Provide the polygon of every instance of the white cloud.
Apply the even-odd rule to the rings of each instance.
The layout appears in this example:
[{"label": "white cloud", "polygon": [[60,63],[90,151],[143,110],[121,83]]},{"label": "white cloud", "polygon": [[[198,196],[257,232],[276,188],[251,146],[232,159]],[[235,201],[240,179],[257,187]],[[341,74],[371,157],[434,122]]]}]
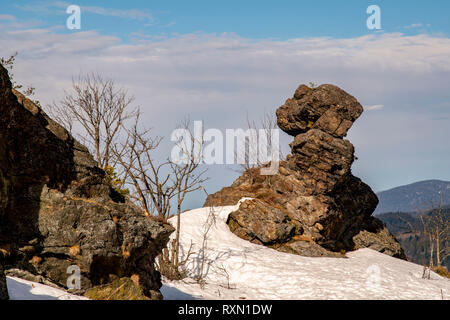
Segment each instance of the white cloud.
[{"label": "white cloud", "polygon": [[379,105],[364,106],[364,110],[369,111],[373,111],[380,110],[384,108],[384,105],[379,104]]},{"label": "white cloud", "polygon": [[[54,88],[50,91],[40,90],[46,101],[62,90],[57,84],[69,81],[72,76],[79,73],[94,70],[108,74],[131,88],[137,97],[152,104],[152,108],[187,110],[219,108],[232,100],[236,101],[229,108],[241,109],[236,105],[237,101],[249,108],[253,108],[256,101],[274,109],[290,94],[299,83],[312,81],[318,83],[332,82],[346,88],[356,96],[368,101],[377,99],[380,93],[389,94],[413,90],[417,92],[439,90],[446,86],[450,65],[450,39],[433,37],[425,35],[405,36],[398,34],[388,34],[347,39],[316,38],[310,39],[294,39],[286,41],[256,40],[247,39],[232,35],[188,34],[156,41],[143,38],[127,44],[115,37],[102,35],[94,31],[84,31],[71,34],[59,34],[43,29],[5,31],[0,36],[1,54],[5,56],[10,52],[19,51],[17,76],[33,83],[41,83],[42,74],[58,80],[44,85]],[[430,76],[434,85],[424,86],[422,82],[427,81]],[[272,96],[269,100],[261,98],[265,96]]]},{"label": "white cloud", "polygon": [[131,9],[123,10],[108,8],[93,6],[82,6],[81,8],[82,12],[87,12],[100,15],[106,16],[110,16],[122,18],[139,20],[152,22],[154,19],[152,15],[148,12],[136,9]]},{"label": "white cloud", "polygon": [[0,21],[14,21],[17,19],[14,16],[6,14],[0,14]]}]

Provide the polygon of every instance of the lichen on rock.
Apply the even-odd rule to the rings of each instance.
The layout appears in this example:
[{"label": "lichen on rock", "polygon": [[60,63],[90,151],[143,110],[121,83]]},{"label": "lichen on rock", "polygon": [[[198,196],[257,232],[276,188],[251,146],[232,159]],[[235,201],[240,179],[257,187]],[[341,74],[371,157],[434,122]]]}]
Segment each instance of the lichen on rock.
[{"label": "lichen on rock", "polygon": [[[87,290],[84,296],[92,300],[150,300],[149,296],[145,295],[141,287],[130,278],[116,278],[107,284],[94,287]],[[151,298],[156,299],[161,299],[162,297],[159,292],[154,292]]]},{"label": "lichen on rock", "polygon": [[276,111],[278,127],[295,138],[290,145],[292,153],[279,163],[279,171],[273,175],[261,175],[258,168],[250,168],[231,185],[207,197],[204,206],[234,205],[243,197],[258,199],[249,207],[244,201],[238,210],[231,212],[228,221],[231,231],[240,237],[264,245],[268,245],[280,251],[310,256],[339,256],[335,254],[364,247],[368,247],[395,257],[406,259],[403,249],[379,220],[371,216],[378,203],[378,198],[368,185],[352,175],[351,166],[354,161],[354,146],[344,138],[354,122],[363,112],[363,108],[355,98],[336,86],[325,84],[316,88],[300,85],[292,97]]}]

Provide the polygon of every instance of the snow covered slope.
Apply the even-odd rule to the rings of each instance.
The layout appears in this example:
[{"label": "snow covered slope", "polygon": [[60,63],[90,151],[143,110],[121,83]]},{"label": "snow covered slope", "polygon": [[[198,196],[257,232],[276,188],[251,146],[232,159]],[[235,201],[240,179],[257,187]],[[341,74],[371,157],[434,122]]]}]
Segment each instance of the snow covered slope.
[{"label": "snow covered slope", "polygon": [[83,297],[69,294],[63,290],[61,290],[48,286],[42,284],[29,281],[13,277],[7,277],[7,284],[9,295],[11,300],[89,300]]},{"label": "snow covered slope", "polygon": [[[243,240],[231,233],[226,224],[228,214],[238,208],[239,204],[232,206],[209,208],[202,208],[185,212],[181,216],[181,245],[185,255],[191,243],[193,252],[188,261],[189,278],[179,281],[169,281],[165,279],[161,291],[166,299],[444,299],[450,299],[450,280],[431,272],[431,279],[422,279],[424,271],[422,266],[388,256],[370,249],[361,249],[347,254],[347,258],[317,258],[305,257],[284,253]],[[202,260],[204,260],[203,271],[205,283],[200,283],[194,280],[202,271]],[[170,221],[176,226],[176,216]],[[202,243],[205,243],[206,250],[202,250]]]},{"label": "snow covered slope", "polygon": [[[161,291],[166,299],[444,299],[450,299],[450,280],[439,276],[431,271],[431,279],[422,279],[423,267],[418,265],[388,256],[369,249],[363,249],[347,254],[348,259],[338,258],[310,258],[280,252],[242,240],[229,231],[226,221],[229,213],[237,209],[238,205],[213,208],[202,208],[186,212],[181,215],[182,249],[186,255],[192,241],[192,254],[188,261],[189,278],[179,281],[165,281]],[[83,300],[87,298],[71,295],[64,291],[40,284],[13,277],[7,277],[8,291],[12,300]],[[203,259],[204,282],[193,280],[201,273]],[[172,223],[176,225],[174,216]],[[203,242],[206,249],[202,250]]]}]

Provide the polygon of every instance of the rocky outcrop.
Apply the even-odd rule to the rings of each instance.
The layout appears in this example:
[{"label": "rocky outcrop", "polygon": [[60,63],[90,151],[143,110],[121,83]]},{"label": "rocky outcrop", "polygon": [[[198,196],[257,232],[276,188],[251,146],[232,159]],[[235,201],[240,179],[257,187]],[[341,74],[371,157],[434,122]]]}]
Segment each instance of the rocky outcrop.
[{"label": "rocky outcrop", "polygon": [[351,166],[354,160],[354,146],[344,138],[354,122],[363,112],[363,108],[355,98],[334,85],[322,85],[316,88],[310,88],[302,84],[295,92],[294,97],[287,100],[277,111],[277,123],[282,130],[295,137],[291,146],[291,154],[284,160],[280,162],[278,172],[272,176],[261,175],[258,168],[249,169],[230,186],[223,189],[207,198],[204,206],[235,205],[243,196],[254,199],[244,201],[239,209],[229,215],[228,222],[231,231],[240,237],[262,245],[267,245],[281,251],[310,256],[338,256],[336,253],[368,247],[395,257],[406,258],[402,249],[396,240],[379,220],[371,216],[378,203],[378,199],[370,187],[351,174]]},{"label": "rocky outcrop", "polygon": [[129,203],[108,183],[103,170],[99,169],[86,148],[75,140],[66,130],[50,118],[37,106],[18,92],[13,90],[6,70],[0,66],[0,246],[8,255],[7,266],[26,270],[35,274],[41,275],[61,286],[67,286],[68,266],[75,265],[81,269],[81,291],[111,282],[112,277],[134,277],[147,297],[160,300],[160,276],[153,266],[154,258],[166,244],[173,229],[170,225],[159,222],[144,216],[142,212]]}]

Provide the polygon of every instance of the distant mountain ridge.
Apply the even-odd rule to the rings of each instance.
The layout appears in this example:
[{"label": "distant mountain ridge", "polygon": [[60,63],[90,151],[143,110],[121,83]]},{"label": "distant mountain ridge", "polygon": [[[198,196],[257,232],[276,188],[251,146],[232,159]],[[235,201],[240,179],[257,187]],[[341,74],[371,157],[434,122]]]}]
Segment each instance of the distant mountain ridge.
[{"label": "distant mountain ridge", "polygon": [[379,203],[374,213],[374,215],[389,212],[417,212],[419,208],[423,210],[431,209],[432,206],[437,206],[440,200],[440,196],[439,192],[442,192],[442,203],[444,206],[450,204],[450,181],[444,181],[434,179],[436,180],[429,180],[421,181],[387,190],[377,193],[379,199]]}]

